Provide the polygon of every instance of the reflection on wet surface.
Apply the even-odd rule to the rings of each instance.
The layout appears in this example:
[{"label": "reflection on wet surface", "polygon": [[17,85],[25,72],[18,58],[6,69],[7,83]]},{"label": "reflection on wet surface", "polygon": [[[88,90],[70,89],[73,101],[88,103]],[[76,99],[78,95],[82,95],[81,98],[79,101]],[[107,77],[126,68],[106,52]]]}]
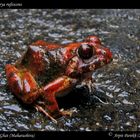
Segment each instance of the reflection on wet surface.
[{"label": "reflection on wet surface", "polygon": [[[124,131],[140,130],[140,56],[140,14],[140,10],[136,9],[124,10],[117,9],[113,10],[98,9],[70,10],[64,9],[52,10],[54,9],[46,10],[32,9],[28,10],[2,9],[0,16],[0,130],[7,131],[25,130],[38,131],[42,130],[55,131],[75,130],[84,131],[109,130],[119,130]],[[64,44],[76,41],[80,41],[88,35],[95,35],[99,36],[106,46],[110,48],[113,53],[114,58],[112,63],[100,69],[93,73],[95,81],[94,85],[96,86],[94,94],[88,95],[86,90],[77,89],[67,97],[63,99],[59,99],[60,106],[75,111],[72,117],[65,117],[58,119],[58,123],[57,125],[52,122],[42,114],[31,108],[30,109],[19,102],[12,94],[6,86],[4,67],[6,63],[14,63],[26,50],[28,44],[38,39],[42,39],[51,42],[56,42]]]}]

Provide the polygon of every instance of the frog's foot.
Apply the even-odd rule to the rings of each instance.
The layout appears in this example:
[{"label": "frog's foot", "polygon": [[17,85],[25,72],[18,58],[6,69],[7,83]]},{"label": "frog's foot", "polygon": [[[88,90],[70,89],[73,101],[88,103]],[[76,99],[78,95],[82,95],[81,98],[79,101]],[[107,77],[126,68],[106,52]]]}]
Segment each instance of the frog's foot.
[{"label": "frog's foot", "polygon": [[55,123],[57,124],[57,120],[55,119],[49,114],[40,106],[38,105],[34,105],[34,106],[36,110],[41,112],[47,116],[49,118]]},{"label": "frog's foot", "polygon": [[81,85],[83,86],[87,86],[89,90],[90,93],[93,93],[95,86],[93,83],[95,81],[92,79],[86,79],[82,81]]},{"label": "frog's foot", "polygon": [[64,110],[63,107],[60,111],[63,116],[70,116],[71,118],[72,114],[76,111],[74,110]]}]

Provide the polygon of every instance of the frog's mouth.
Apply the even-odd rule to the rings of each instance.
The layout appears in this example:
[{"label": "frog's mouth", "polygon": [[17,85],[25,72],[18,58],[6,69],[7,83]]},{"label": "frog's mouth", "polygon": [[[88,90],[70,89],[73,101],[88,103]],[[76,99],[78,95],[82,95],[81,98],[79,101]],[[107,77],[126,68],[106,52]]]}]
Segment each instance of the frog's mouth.
[{"label": "frog's mouth", "polygon": [[96,59],[97,59],[97,56],[93,56],[89,59],[83,59],[82,61],[86,64],[88,64],[92,62]]}]

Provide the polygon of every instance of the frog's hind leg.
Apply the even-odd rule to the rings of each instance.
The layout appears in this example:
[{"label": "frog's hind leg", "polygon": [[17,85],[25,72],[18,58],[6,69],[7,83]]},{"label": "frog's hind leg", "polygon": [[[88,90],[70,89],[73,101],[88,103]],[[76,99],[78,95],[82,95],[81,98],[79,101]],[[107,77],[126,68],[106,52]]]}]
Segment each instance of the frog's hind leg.
[{"label": "frog's hind leg", "polygon": [[19,70],[15,68],[14,65],[8,64],[7,64],[5,68],[6,72],[7,81],[8,85],[13,93],[17,94],[17,97],[19,93],[20,94],[23,89],[23,88],[20,76],[18,71]]},{"label": "frog's hind leg", "polygon": [[57,123],[57,121],[44,110],[42,106],[36,104],[34,101],[36,101],[37,98],[41,95],[42,89],[39,89],[39,88],[36,83],[36,82],[32,76],[27,70],[23,70],[23,69],[21,70],[17,69],[14,65],[8,64],[7,64],[5,68],[6,72],[7,81],[8,85],[12,92],[13,93],[20,99],[25,103],[28,104],[30,104],[34,102],[34,106],[36,110],[41,112],[51,119],[53,122]]},{"label": "frog's hind leg", "polygon": [[46,108],[49,112],[54,118],[58,118],[64,115],[69,115],[69,117],[72,113],[68,111],[63,111],[59,110],[59,107],[56,100],[56,96],[62,96],[66,93],[65,92],[69,91],[72,87],[74,85],[77,83],[77,80],[66,76],[61,76],[63,77],[60,77],[50,83],[45,86],[43,90],[44,90],[43,97],[44,95],[45,102],[45,106]]},{"label": "frog's hind leg", "polygon": [[39,93],[38,87],[36,83],[36,82],[31,74],[25,69],[20,70],[15,67],[14,65],[8,64],[7,64],[5,68],[6,72],[7,81],[8,85],[12,92],[13,93],[20,99],[25,103],[29,104],[36,100],[40,94]]}]

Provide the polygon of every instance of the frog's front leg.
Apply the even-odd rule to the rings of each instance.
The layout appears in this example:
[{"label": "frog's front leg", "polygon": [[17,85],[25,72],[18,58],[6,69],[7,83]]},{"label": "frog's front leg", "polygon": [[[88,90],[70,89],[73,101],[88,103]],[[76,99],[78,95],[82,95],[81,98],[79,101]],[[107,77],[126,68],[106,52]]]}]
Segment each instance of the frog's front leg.
[{"label": "frog's front leg", "polygon": [[91,77],[87,77],[84,79],[83,80],[80,84],[82,86],[87,86],[90,94],[92,94],[93,93],[95,89],[95,84],[94,86],[95,79],[92,78],[92,75]]},{"label": "frog's front leg", "polygon": [[57,118],[63,115],[67,115],[67,114],[69,115],[70,113],[66,111],[60,111],[56,99],[57,96],[63,96],[67,91],[68,93],[77,82],[77,80],[73,78],[71,78],[67,76],[63,76],[61,77],[60,77],[50,83],[44,87],[43,99],[45,100],[45,106],[51,115],[55,118]]}]

